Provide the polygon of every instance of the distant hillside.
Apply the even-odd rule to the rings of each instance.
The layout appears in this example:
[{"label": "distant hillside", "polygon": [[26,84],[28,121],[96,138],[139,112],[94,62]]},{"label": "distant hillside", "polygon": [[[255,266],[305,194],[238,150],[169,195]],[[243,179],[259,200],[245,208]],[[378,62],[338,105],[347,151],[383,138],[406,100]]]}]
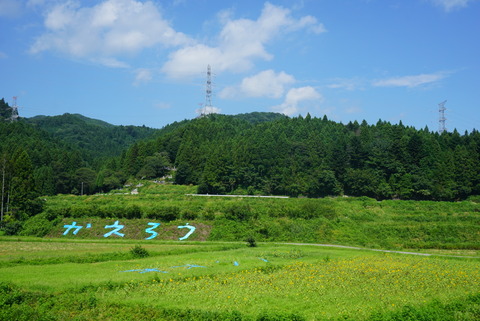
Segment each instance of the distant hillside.
[{"label": "distant hillside", "polygon": [[[17,213],[33,211],[28,201],[39,195],[70,194],[87,194],[119,188],[132,176],[145,177],[161,177],[171,167],[184,132],[196,124],[209,119],[228,119],[234,124],[232,128],[243,128],[250,123],[264,122],[277,116],[258,113],[252,115],[229,116],[213,115],[201,119],[185,120],[170,124],[161,129],[133,126],[116,126],[100,120],[93,119],[77,114],[66,114],[58,116],[38,116],[30,118],[20,118],[15,122],[9,121],[11,109],[3,99],[0,102],[0,114],[4,121],[0,121],[0,160],[4,160],[6,176],[4,184],[5,190],[12,191],[12,195],[4,193],[3,202],[11,202],[11,209],[16,208]],[[150,157],[137,158],[147,152]],[[166,151],[163,145],[169,145],[170,149]],[[162,147],[157,143],[161,137]],[[246,117],[250,120],[239,120]]]},{"label": "distant hillside", "polygon": [[316,118],[310,116],[291,118],[276,114],[259,113],[231,116],[214,114],[192,120],[177,126],[151,140],[132,145],[122,160],[126,176],[144,177],[145,168],[164,162],[162,158],[154,155],[165,153],[176,169],[175,183],[199,185],[198,192],[212,194],[262,194],[316,197],[332,195],[366,196],[378,199],[461,200],[480,193],[480,133],[475,130],[462,136],[456,131],[440,134],[425,129],[419,130],[412,127],[380,121],[373,125],[366,123],[351,122],[345,125],[324,118]]},{"label": "distant hillside", "polygon": [[54,137],[72,146],[79,148],[87,154],[87,158],[118,156],[131,145],[136,142],[153,136],[158,130],[146,127],[132,126],[116,126],[100,120],[93,119],[77,114],[69,114],[67,113],[59,116],[38,116],[26,119],[24,120],[30,124],[49,133]]}]

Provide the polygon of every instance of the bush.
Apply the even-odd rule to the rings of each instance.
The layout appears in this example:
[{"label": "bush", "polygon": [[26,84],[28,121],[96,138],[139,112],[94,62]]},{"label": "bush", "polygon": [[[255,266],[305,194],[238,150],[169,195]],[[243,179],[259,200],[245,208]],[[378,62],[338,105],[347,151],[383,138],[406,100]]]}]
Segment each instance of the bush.
[{"label": "bush", "polygon": [[56,224],[56,221],[49,221],[44,214],[39,214],[27,220],[23,225],[23,229],[20,233],[20,235],[25,236],[30,236],[43,237],[48,234],[51,230]]},{"label": "bush", "polygon": [[130,249],[130,251],[131,255],[135,258],[144,258],[149,256],[150,255],[148,251],[146,249],[139,245],[136,245],[136,246]]},{"label": "bush", "polygon": [[5,235],[17,235],[22,229],[22,223],[18,221],[7,222],[3,227],[3,229],[5,233]]},{"label": "bush", "polygon": [[480,203],[480,195],[473,195],[469,197],[468,196],[467,201],[468,201],[476,203]]},{"label": "bush", "polygon": [[207,209],[203,211],[202,215],[203,219],[211,221],[215,220],[215,213],[211,210]]},{"label": "bush", "polygon": [[169,206],[171,207],[166,207],[154,209],[152,212],[147,213],[146,217],[150,219],[157,219],[166,222],[172,221],[176,220],[180,218],[180,210],[179,208],[174,206]]},{"label": "bush", "polygon": [[136,205],[132,205],[132,206],[127,207],[125,211],[125,218],[130,219],[137,219],[142,218],[142,211],[140,207]]},{"label": "bush", "polygon": [[187,220],[195,220],[197,217],[198,216],[197,213],[192,210],[186,209],[184,209],[181,215],[182,219]]},{"label": "bush", "polygon": [[257,245],[255,239],[251,236],[246,239],[247,245],[249,247],[257,247]]},{"label": "bush", "polygon": [[234,205],[227,208],[225,214],[225,218],[235,221],[245,221],[255,217],[254,216],[252,212],[250,207],[246,204],[241,204],[237,205]]}]

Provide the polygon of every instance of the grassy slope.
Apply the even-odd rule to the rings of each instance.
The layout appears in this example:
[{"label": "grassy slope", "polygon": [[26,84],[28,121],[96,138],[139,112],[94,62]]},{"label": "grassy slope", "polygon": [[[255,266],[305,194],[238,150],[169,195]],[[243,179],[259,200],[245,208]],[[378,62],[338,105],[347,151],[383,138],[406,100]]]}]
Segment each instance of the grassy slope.
[{"label": "grassy slope", "polygon": [[[75,220],[79,225],[91,222],[98,222],[89,232],[85,229],[71,238],[92,237],[101,237],[106,231],[104,226],[118,220],[130,229],[127,238],[143,239],[149,235],[144,232],[147,222],[161,222],[158,239],[178,239],[181,232],[177,230],[176,226],[188,223],[201,227],[192,235],[190,240],[202,240],[241,241],[252,235],[257,241],[269,241],[325,243],[392,249],[455,249],[476,251],[480,250],[480,235],[477,230],[480,223],[480,204],[467,201],[461,202],[446,202],[384,201],[380,202],[367,198],[284,199],[195,197],[185,195],[196,191],[194,186],[158,185],[144,181],[144,186],[139,188],[140,193],[136,195],[123,195],[130,190],[116,191],[120,194],[84,196],[56,196],[47,198],[45,213],[48,217],[65,216],[51,232],[48,236],[61,237],[64,230],[63,225],[68,224]],[[143,219],[127,221],[130,212]]]}]

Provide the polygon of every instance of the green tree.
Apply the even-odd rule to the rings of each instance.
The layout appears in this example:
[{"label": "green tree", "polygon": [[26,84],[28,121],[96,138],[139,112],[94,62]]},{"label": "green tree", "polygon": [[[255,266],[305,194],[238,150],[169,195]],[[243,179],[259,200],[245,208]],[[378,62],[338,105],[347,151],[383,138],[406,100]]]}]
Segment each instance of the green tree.
[{"label": "green tree", "polygon": [[145,178],[153,178],[162,177],[166,175],[169,171],[171,164],[167,152],[163,152],[159,153],[156,153],[152,156],[145,157],[144,164],[137,174],[136,176],[140,178],[144,177]]},{"label": "green tree", "polygon": [[75,186],[78,190],[81,193],[86,194],[90,194],[94,192],[96,185],[96,181],[97,173],[93,170],[91,168],[83,167],[78,169],[75,172]]},{"label": "green tree", "polygon": [[34,170],[33,174],[36,190],[40,195],[55,195],[55,181],[54,174],[53,170],[51,166],[43,166]]}]

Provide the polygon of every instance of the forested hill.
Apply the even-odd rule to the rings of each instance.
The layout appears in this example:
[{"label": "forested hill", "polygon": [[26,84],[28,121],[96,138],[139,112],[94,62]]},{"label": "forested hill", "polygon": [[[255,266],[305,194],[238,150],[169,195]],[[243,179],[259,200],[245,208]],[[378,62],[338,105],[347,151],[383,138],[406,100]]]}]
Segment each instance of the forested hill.
[{"label": "forested hill", "polygon": [[412,127],[380,121],[373,125],[365,123],[351,122],[345,125],[331,121],[326,118],[300,117],[292,118],[280,117],[264,122],[253,122],[241,117],[218,115],[211,115],[184,123],[153,140],[136,143],[127,152],[120,164],[128,177],[153,172],[144,170],[166,161],[166,157],[176,168],[175,182],[179,184],[197,184],[200,193],[268,194],[315,197],[334,195],[368,196],[380,199],[393,198],[427,200],[451,200],[464,199],[473,194],[480,194],[480,134],[477,130],[461,135],[456,131],[440,134],[424,129],[418,130]]},{"label": "forested hill", "polygon": [[[41,201],[35,198],[42,195],[67,194],[91,194],[97,192],[104,192],[121,187],[130,177],[143,178],[154,178],[166,175],[174,163],[176,152],[182,143],[181,133],[191,131],[202,122],[216,119],[214,117],[197,120],[186,120],[168,125],[161,129],[154,129],[132,126],[116,126],[80,115],[65,114],[60,116],[39,116],[28,119],[20,118],[14,122],[10,122],[11,108],[2,98],[0,102],[0,113],[3,117],[0,121],[0,169],[2,194],[0,199],[6,212],[11,217],[19,219],[32,215],[41,209]],[[281,117],[277,114],[259,113],[254,115],[217,116],[228,120],[232,130],[240,130]],[[155,141],[161,141],[163,146],[155,147]],[[172,147],[167,153],[165,145]]]},{"label": "forested hill", "polygon": [[93,119],[77,114],[69,114],[68,113],[58,116],[39,116],[25,119],[26,122],[49,133],[54,137],[70,146],[77,148],[83,151],[86,157],[90,160],[100,157],[105,157],[118,156],[127,148],[132,144],[137,141],[152,137],[158,130],[146,127],[134,126],[116,126],[99,120]]}]

